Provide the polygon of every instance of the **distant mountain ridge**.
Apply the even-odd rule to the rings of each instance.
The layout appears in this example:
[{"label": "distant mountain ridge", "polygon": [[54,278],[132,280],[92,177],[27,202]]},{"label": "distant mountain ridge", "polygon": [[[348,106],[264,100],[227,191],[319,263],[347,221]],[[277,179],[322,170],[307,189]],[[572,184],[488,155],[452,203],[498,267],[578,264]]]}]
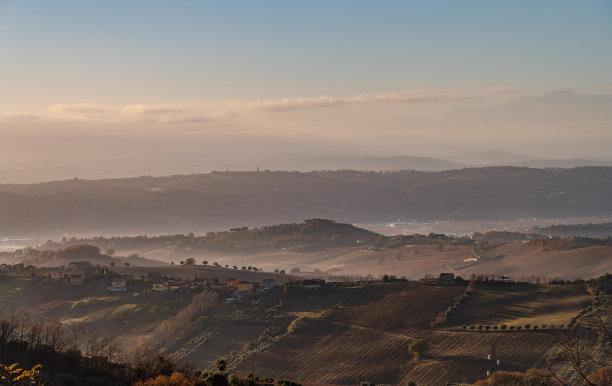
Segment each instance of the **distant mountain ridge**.
[{"label": "distant mountain ridge", "polygon": [[279,165],[284,165],[282,170],[312,171],[317,170],[407,170],[430,171],[439,171],[466,168],[470,166],[469,164],[450,161],[438,158],[410,156],[370,157],[321,156],[317,157],[291,158],[274,161],[266,161],[262,163],[264,169],[276,170],[280,170]]},{"label": "distant mountain ridge", "polygon": [[473,166],[482,165],[489,165],[510,166],[530,160],[538,160],[543,159],[540,157],[510,153],[502,151],[484,151],[445,157],[442,158],[457,162]]},{"label": "distant mountain ridge", "polygon": [[164,177],[146,177],[99,180],[71,180],[25,185],[0,185],[0,232],[15,234],[39,232],[70,232],[108,234],[176,233],[201,232],[239,226],[256,226],[273,223],[300,222],[308,218],[329,218],[342,222],[357,223],[394,220],[399,218],[423,221],[438,220],[502,220],[532,217],[558,218],[563,217],[610,216],[612,212],[612,168],[592,167],[569,169],[539,169],[508,167],[488,167],[435,172],[403,171],[377,172],[352,171],[298,172],[225,172]]},{"label": "distant mountain ridge", "polygon": [[[601,166],[612,167],[612,159],[567,158],[551,159],[537,156],[516,154],[500,151],[485,151],[444,157],[427,157],[402,155],[392,156],[322,156],[267,158],[249,162],[197,162],[193,160],[177,160],[167,163],[153,162],[148,164],[145,160],[127,159],[102,161],[85,163],[76,166],[57,165],[52,162],[47,163],[45,167],[38,167],[31,165],[10,169],[0,169],[0,184],[5,183],[25,184],[76,178],[90,179],[129,178],[142,175],[159,176],[194,173],[199,174],[215,171],[250,171],[261,170],[309,172],[314,171],[346,170],[387,171],[413,170],[418,171],[443,171],[475,167],[508,166],[543,168],[570,168],[588,166]],[[105,166],[95,167],[98,163]]]}]

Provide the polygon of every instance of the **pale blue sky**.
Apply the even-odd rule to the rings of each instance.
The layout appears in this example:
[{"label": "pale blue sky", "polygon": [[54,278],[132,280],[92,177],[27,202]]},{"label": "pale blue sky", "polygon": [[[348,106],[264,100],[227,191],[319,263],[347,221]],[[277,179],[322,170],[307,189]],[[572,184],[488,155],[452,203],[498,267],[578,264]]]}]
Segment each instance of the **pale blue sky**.
[{"label": "pale blue sky", "polygon": [[[472,151],[499,150],[557,158],[576,157],[611,157],[612,139],[612,1],[343,1],[337,0],[315,1],[60,1],[0,0],[0,138],[6,146],[0,154],[2,165],[46,165],[52,161],[70,163],[77,159],[123,159],[128,156],[155,161],[157,155],[201,157],[200,148],[210,149],[211,159],[259,158],[280,153],[444,156]],[[153,142],[140,152],[134,147],[146,137]]]},{"label": "pale blue sky", "polygon": [[285,1],[34,1],[21,0],[0,2],[0,78],[3,104],[28,110],[58,103],[98,102],[103,103],[164,103],[190,100],[265,99],[329,95],[343,97],[364,93],[376,93],[418,89],[428,89],[460,91],[503,86],[543,92],[564,88],[591,90],[612,85],[612,2],[606,1]]}]

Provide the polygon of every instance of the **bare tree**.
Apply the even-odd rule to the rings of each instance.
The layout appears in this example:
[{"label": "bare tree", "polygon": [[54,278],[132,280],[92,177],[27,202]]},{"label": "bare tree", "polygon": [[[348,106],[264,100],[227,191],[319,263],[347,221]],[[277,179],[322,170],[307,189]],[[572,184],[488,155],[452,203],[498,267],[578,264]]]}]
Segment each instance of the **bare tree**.
[{"label": "bare tree", "polygon": [[568,331],[559,331],[557,334],[557,346],[560,351],[546,360],[546,367],[553,377],[559,382],[564,385],[569,385],[574,382],[564,379],[554,365],[559,365],[568,370],[583,383],[587,385],[597,385],[589,379],[589,374],[593,371],[606,365],[597,358],[612,356],[612,350],[609,349],[612,342],[610,331],[608,326],[611,316],[610,314],[603,316],[599,313],[595,313],[588,318],[585,318],[585,324],[583,329],[576,328]]},{"label": "bare tree", "polygon": [[46,327],[48,339],[48,344],[53,354],[58,353],[63,351],[66,345],[66,339],[63,325],[58,319],[54,319],[47,322]]},{"label": "bare tree", "polygon": [[108,361],[112,361],[114,357],[118,357],[120,353],[121,349],[121,345],[116,334],[111,334],[103,338],[103,345],[105,348],[105,352],[107,356]]},{"label": "bare tree", "polygon": [[91,367],[93,367],[94,357],[98,356],[101,344],[101,340],[100,335],[97,329],[93,326],[89,328],[86,338],[86,354],[90,357],[90,361]]},{"label": "bare tree", "polygon": [[17,318],[14,312],[11,312],[8,316],[3,313],[0,314],[0,343],[6,343],[11,340],[15,331],[17,327]]},{"label": "bare tree", "polygon": [[28,313],[24,312],[19,316],[18,321],[18,325],[19,343],[23,343],[27,337],[27,333],[30,322],[30,317]]},{"label": "bare tree", "polygon": [[28,342],[30,349],[36,349],[40,347],[42,338],[43,328],[43,323],[41,319],[37,319],[29,323],[27,337],[28,335]]},{"label": "bare tree", "polygon": [[78,323],[74,323],[70,325],[69,335],[70,343],[70,348],[74,351],[79,351],[80,343],[83,332],[83,326]]}]

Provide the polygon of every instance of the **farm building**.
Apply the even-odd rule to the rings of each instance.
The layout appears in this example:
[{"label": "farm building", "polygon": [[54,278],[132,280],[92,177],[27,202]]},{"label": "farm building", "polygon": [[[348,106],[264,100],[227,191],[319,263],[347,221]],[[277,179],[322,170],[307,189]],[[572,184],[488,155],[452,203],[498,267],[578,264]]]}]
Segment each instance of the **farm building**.
[{"label": "farm building", "polygon": [[258,283],[254,283],[247,281],[240,281],[237,286],[236,285],[237,290],[244,291],[248,291],[257,285],[258,285]]},{"label": "farm building", "polygon": [[325,280],[317,279],[306,279],[301,282],[301,286],[305,288],[318,289],[323,285],[325,284]]},{"label": "farm building", "polygon": [[235,278],[230,278],[226,279],[226,287],[230,287],[237,288],[239,283],[239,280]]},{"label": "farm building", "polygon": [[169,288],[168,283],[154,283],[152,289],[154,291],[168,291]]},{"label": "farm building", "polygon": [[112,280],[111,285],[111,287],[116,288],[126,288],[127,283],[125,279],[121,278],[122,279],[118,279]]},{"label": "farm building", "polygon": [[78,286],[83,284],[85,279],[85,275],[79,274],[81,275],[73,275],[70,279],[70,284],[74,286]]},{"label": "farm building", "polygon": [[453,273],[440,273],[438,280],[439,281],[445,283],[451,282],[454,281],[455,278]]}]

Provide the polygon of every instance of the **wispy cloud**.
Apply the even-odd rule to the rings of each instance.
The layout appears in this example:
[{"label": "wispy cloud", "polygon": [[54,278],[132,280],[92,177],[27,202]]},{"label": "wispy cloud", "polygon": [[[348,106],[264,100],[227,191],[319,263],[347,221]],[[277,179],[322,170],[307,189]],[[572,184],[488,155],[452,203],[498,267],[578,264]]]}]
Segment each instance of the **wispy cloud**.
[{"label": "wispy cloud", "polygon": [[310,98],[286,98],[278,100],[266,100],[260,101],[248,102],[243,106],[250,109],[258,109],[272,111],[287,111],[301,109],[305,109],[321,107],[342,105],[346,103],[346,99],[341,99],[328,96],[320,96],[322,97]]},{"label": "wispy cloud", "polygon": [[424,90],[416,90],[418,91],[386,93],[372,95],[366,94],[358,95],[347,99],[347,102],[352,103],[369,103],[373,102],[380,103],[397,103],[420,102],[430,102],[454,100],[465,99],[470,98],[470,96],[466,95],[447,93],[437,93]]},{"label": "wispy cloud", "polygon": [[110,120],[116,118],[116,109],[112,107],[100,105],[95,103],[79,103],[77,104],[57,104],[47,108],[47,113],[51,118],[60,119],[99,120]]},{"label": "wispy cloud", "polygon": [[345,98],[337,98],[329,96],[323,96],[315,98],[287,98],[279,100],[270,100],[254,102],[249,104],[251,108],[260,108],[265,110],[278,111],[284,111],[343,105],[352,104],[379,103],[398,103],[421,102],[429,102],[444,101],[469,98],[468,96],[448,93],[436,93],[425,90],[409,91],[375,94],[361,94]]},{"label": "wispy cloud", "polygon": [[[403,103],[449,101],[469,98],[469,96],[449,93],[439,93],[426,90],[417,90],[375,94],[360,94],[344,98],[325,96],[306,98],[289,98],[251,101],[247,100],[205,101],[195,101],[173,104],[136,104],[121,106],[110,106],[93,103],[57,104],[49,107],[42,114],[34,115],[40,119],[63,120],[76,120],[110,122],[129,122],[140,121],[152,123],[221,123],[237,120],[255,115],[261,116],[267,113],[279,113],[311,109],[361,104],[392,104]],[[0,118],[18,115],[13,113],[1,113]]]},{"label": "wispy cloud", "polygon": [[518,93],[520,90],[518,88],[512,87],[492,87],[487,90],[491,93],[500,93],[507,94]]},{"label": "wispy cloud", "polygon": [[12,113],[14,112],[0,112],[0,120],[5,121],[28,121],[39,120],[42,118],[40,114],[32,114],[20,112]]}]

